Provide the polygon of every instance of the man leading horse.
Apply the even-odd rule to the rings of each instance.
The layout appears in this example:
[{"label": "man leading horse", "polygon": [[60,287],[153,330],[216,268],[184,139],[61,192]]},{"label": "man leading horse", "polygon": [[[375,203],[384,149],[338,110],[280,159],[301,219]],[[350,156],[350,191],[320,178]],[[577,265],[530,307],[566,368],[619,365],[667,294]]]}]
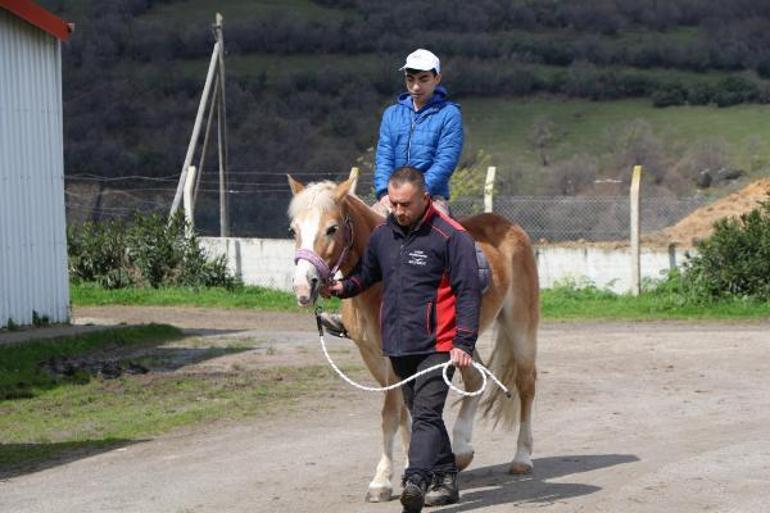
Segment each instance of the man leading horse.
[{"label": "man leading horse", "polygon": [[[375,229],[354,272],[344,279],[329,286],[328,293],[344,298],[354,297],[379,281],[383,283],[381,322],[382,348],[400,379],[405,379],[423,370],[451,359],[454,366],[463,369],[470,366],[478,332],[481,293],[474,244],[462,226],[435,208],[427,191],[423,173],[412,167],[404,167],[395,171],[388,180],[388,196],[393,209],[385,223]],[[442,416],[448,389],[439,369],[404,385],[403,394],[412,418],[412,432],[401,500],[406,513],[419,513],[424,505],[451,504],[459,500],[455,459]]]}]

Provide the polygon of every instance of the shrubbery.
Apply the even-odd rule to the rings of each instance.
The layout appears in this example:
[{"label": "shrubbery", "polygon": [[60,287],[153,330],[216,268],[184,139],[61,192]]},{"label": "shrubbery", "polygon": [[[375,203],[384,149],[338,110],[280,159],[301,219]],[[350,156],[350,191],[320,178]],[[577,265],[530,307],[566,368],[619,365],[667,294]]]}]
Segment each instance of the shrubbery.
[{"label": "shrubbery", "polygon": [[129,221],[113,220],[96,223],[88,222],[78,226],[68,228],[69,269],[71,278],[76,281],[95,282],[105,288],[113,289],[131,286],[148,286],[156,288],[165,285],[200,287],[220,286],[231,289],[238,285],[238,280],[228,271],[224,255],[210,260],[200,246],[198,237],[194,234],[188,234],[186,221],[181,214],[174,217],[169,224],[167,219],[157,214],[137,214]]},{"label": "shrubbery", "polygon": [[715,231],[709,238],[697,244],[697,254],[688,260],[681,271],[674,272],[657,288],[658,292],[679,295],[686,299],[698,302],[722,299],[745,299],[770,301],[770,201],[766,201],[758,208],[737,218],[722,219],[715,224]]}]

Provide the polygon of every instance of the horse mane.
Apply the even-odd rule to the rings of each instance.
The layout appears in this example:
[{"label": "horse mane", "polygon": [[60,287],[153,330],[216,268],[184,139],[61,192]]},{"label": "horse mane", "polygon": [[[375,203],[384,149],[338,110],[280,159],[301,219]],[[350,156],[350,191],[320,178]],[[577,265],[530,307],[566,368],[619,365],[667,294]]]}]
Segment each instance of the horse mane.
[{"label": "horse mane", "polygon": [[331,181],[322,181],[309,184],[300,192],[293,197],[289,205],[288,214],[291,219],[295,218],[298,213],[304,210],[311,209],[318,209],[322,211],[329,211],[334,209],[336,205],[335,203],[334,192],[336,188],[336,184]]}]

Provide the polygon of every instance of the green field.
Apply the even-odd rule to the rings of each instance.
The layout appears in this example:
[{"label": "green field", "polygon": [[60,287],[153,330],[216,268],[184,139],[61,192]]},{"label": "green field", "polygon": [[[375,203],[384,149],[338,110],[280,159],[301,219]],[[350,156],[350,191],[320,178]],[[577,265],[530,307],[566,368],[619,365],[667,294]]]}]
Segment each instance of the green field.
[{"label": "green field", "polygon": [[655,108],[648,99],[597,102],[549,97],[524,98],[466,98],[461,101],[470,146],[484,150],[504,164],[512,158],[535,162],[538,156],[527,142],[528,131],[538,117],[547,116],[565,133],[554,149],[554,158],[564,158],[579,153],[598,155],[610,151],[611,136],[633,121],[642,119],[651,125],[655,134],[662,139],[671,151],[685,151],[698,141],[713,138],[723,138],[729,146],[730,158],[740,169],[751,170],[752,162],[770,162],[770,105],[741,105],[724,108],[709,106],[690,106]]}]

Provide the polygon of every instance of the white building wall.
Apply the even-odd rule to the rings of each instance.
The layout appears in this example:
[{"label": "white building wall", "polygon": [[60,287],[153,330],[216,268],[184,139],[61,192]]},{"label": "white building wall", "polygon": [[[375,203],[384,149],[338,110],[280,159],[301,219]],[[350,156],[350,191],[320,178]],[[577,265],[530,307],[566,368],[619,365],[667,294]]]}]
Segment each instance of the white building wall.
[{"label": "white building wall", "polygon": [[9,319],[18,324],[31,324],[34,311],[54,322],[68,322],[69,289],[68,284],[64,190],[62,105],[61,86],[61,51],[59,40],[0,8],[0,327],[5,326]]},{"label": "white building wall", "polygon": [[[588,279],[600,288],[607,288],[619,293],[631,291],[631,262],[629,249],[572,248],[547,246],[537,248],[536,253],[541,288],[551,288],[560,281]],[[203,237],[202,244],[211,255],[227,255],[229,268],[248,285],[258,285],[288,291],[292,291],[294,244],[293,240],[271,239],[250,239]],[[684,254],[661,251],[643,250],[641,258],[642,277],[660,279],[668,270],[684,261]]]}]

